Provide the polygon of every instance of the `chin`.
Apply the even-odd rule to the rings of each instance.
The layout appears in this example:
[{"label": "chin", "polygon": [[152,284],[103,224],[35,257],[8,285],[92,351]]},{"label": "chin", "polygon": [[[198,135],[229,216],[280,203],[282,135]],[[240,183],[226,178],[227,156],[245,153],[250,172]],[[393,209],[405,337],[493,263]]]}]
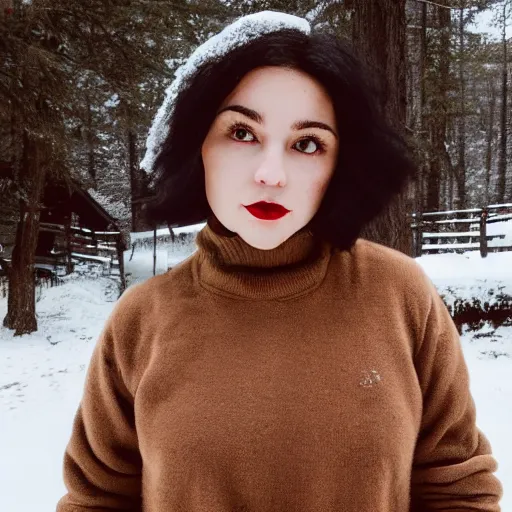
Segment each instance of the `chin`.
[{"label": "chin", "polygon": [[289,237],[284,237],[277,240],[270,236],[261,237],[245,236],[244,233],[239,231],[239,235],[246,243],[255,248],[261,250],[271,250],[276,248],[286,241]]}]

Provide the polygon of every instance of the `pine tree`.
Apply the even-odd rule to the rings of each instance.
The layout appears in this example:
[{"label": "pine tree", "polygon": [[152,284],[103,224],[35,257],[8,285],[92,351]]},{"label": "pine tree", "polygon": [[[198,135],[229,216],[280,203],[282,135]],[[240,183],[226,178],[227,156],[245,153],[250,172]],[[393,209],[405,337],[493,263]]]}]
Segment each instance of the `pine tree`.
[{"label": "pine tree", "polygon": [[62,41],[47,21],[44,11],[36,9],[42,1],[28,5],[13,1],[12,10],[0,26],[3,51],[2,80],[0,90],[0,102],[8,106],[0,111],[0,116],[11,124],[11,138],[9,152],[14,170],[14,184],[19,200],[19,219],[17,223],[16,238],[9,275],[8,311],[3,325],[15,330],[15,336],[36,331],[35,302],[34,258],[39,232],[39,220],[46,177],[62,170],[58,163],[62,156],[62,133],[63,121],[62,112],[51,101],[57,95],[64,99],[70,96],[66,80],[67,65],[59,56],[62,46]]},{"label": "pine tree", "polygon": [[[117,145],[128,164],[126,169],[133,189],[131,195],[140,191],[138,162],[141,134],[149,124],[147,104],[157,96],[152,87],[172,77],[172,71],[164,60],[178,56],[190,46],[186,28],[192,14],[208,12],[209,7],[199,2],[170,2],[127,0],[121,3],[86,0],[64,5],[56,0],[34,0],[29,4],[13,1],[12,11],[0,22],[0,37],[3,61],[0,77],[1,120],[11,126],[9,153],[14,169],[14,185],[19,197],[20,214],[9,279],[8,311],[3,324],[15,330],[16,336],[38,329],[35,315],[34,260],[39,228],[39,218],[45,181],[53,176],[79,172],[94,187],[104,178],[99,172],[102,166],[101,156]],[[101,145],[108,132],[105,128],[106,112],[105,101],[115,94],[119,99],[116,109],[111,107],[108,114],[116,125],[114,130],[109,130],[113,145]]]},{"label": "pine tree", "polygon": [[[405,58],[406,30],[406,19],[405,0],[354,0],[353,31],[353,42],[374,73],[380,93],[379,102],[386,117],[399,133],[406,137],[406,62]],[[410,254],[412,249],[412,240],[406,212],[411,210],[412,189],[409,189],[395,199],[391,205],[364,230],[363,237]]]},{"label": "pine tree", "polygon": [[512,0],[505,0],[500,7],[500,11],[499,22],[501,26],[502,66],[500,121],[500,137],[498,167],[498,179],[496,201],[499,203],[504,203],[506,199],[507,163],[508,147],[507,143],[508,139],[509,121],[508,117],[509,113],[509,86],[508,82],[509,76],[509,67],[508,58],[509,52],[506,34],[506,30],[512,16]]}]

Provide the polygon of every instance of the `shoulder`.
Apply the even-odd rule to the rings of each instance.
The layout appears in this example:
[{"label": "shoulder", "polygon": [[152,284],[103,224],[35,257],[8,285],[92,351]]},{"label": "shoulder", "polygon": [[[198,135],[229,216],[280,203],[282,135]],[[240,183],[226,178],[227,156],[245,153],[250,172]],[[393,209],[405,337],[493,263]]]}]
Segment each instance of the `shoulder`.
[{"label": "shoulder", "polygon": [[418,262],[413,258],[397,250],[365,239],[359,238],[345,257],[348,257],[352,279],[365,293],[369,294],[390,305],[395,305],[415,317],[420,323],[424,322],[432,306],[432,302],[438,299],[439,295],[433,282]]},{"label": "shoulder", "polygon": [[391,280],[395,283],[413,287],[424,286],[431,287],[432,281],[421,266],[415,259],[400,251],[365,239],[359,238],[354,246],[352,250],[352,254],[357,264],[360,268],[372,274],[373,278],[379,277],[384,280]]},{"label": "shoulder", "polygon": [[131,285],[121,295],[115,305],[109,319],[110,326],[121,337],[128,335],[138,334],[149,329],[153,326],[157,326],[162,320],[174,310],[182,295],[191,293],[193,286],[191,263],[190,257],[163,274],[154,276],[142,282]]},{"label": "shoulder", "polygon": [[114,309],[114,312],[119,318],[124,317],[137,318],[140,314],[145,316],[158,311],[162,303],[174,300],[179,295],[185,291],[190,290],[191,283],[193,279],[192,273],[191,256],[171,269],[164,273],[149,278],[142,282],[131,285],[125,290],[118,300]]},{"label": "shoulder", "polygon": [[144,281],[130,286],[125,290],[116,303],[107,321],[104,330],[110,340],[116,358],[123,373],[130,374],[129,368],[143,367],[150,356],[155,339],[155,335],[162,327],[171,315],[177,314],[184,295],[192,294],[191,258],[187,258],[177,266],[163,274],[152,277]]},{"label": "shoulder", "polygon": [[373,307],[373,316],[382,318],[382,321],[393,321],[400,325],[404,332],[408,332],[412,341],[412,349],[415,354],[429,330],[433,332],[437,323],[442,323],[454,329],[448,312],[433,281],[420,264],[413,258],[399,251],[383,245],[360,238],[349,252],[350,269],[364,308]]}]

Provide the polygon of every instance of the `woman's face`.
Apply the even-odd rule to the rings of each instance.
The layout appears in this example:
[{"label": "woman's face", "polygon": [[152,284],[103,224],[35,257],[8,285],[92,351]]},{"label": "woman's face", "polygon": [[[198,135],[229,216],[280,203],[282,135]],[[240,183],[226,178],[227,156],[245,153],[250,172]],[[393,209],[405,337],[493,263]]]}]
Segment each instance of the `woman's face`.
[{"label": "woman's face", "polygon": [[[308,223],[317,212],[333,173],[337,158],[338,135],[334,111],[330,98],[321,85],[304,72],[275,66],[255,69],[246,75],[222,104],[202,146],[207,200],[214,214],[225,227],[236,233],[251,246],[264,250],[276,248]],[[285,208],[276,214],[265,206],[250,206],[261,201],[278,204]]]}]

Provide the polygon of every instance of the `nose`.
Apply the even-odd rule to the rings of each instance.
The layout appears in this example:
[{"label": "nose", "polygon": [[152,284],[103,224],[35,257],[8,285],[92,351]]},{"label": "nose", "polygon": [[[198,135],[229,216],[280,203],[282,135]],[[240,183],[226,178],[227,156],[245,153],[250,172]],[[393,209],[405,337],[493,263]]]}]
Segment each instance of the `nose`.
[{"label": "nose", "polygon": [[268,151],[263,158],[255,173],[254,180],[255,178],[256,183],[268,186],[284,187],[287,181],[283,158],[276,150],[272,151]]}]

